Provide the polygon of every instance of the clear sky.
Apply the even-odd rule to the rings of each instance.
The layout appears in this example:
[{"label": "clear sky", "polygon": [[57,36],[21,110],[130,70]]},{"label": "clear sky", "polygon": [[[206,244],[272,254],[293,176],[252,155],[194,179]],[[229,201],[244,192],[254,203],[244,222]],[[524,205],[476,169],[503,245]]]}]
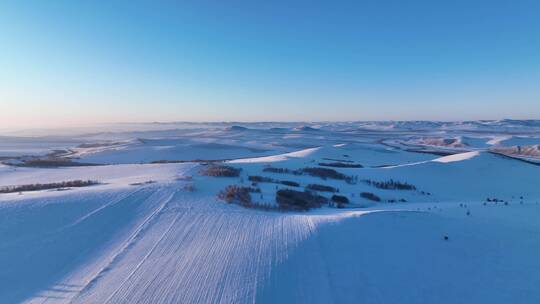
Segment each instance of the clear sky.
[{"label": "clear sky", "polygon": [[344,120],[430,119],[445,120],[515,118],[540,118],[540,1],[411,0],[332,1],[34,1],[0,1],[0,127],[33,127],[112,122],[171,121]]}]

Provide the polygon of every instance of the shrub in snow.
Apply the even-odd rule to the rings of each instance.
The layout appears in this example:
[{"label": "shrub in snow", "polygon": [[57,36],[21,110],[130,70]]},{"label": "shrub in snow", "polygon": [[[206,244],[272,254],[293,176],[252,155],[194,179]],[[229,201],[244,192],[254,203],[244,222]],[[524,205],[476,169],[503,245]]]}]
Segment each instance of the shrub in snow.
[{"label": "shrub in snow", "polygon": [[229,203],[233,203],[241,205],[249,208],[252,204],[251,194],[249,193],[256,192],[260,192],[260,189],[256,188],[239,186],[237,185],[229,185],[223,190],[218,194],[218,198],[223,200]]},{"label": "shrub in snow", "polygon": [[76,180],[72,181],[66,181],[54,183],[40,184],[29,184],[25,185],[13,186],[4,187],[0,188],[0,193],[9,193],[31,191],[36,191],[41,190],[61,188],[82,187],[95,185],[99,184],[97,181],[87,180],[86,181],[82,180]]},{"label": "shrub in snow", "polygon": [[345,204],[347,204],[350,202],[348,198],[344,196],[340,195],[334,195],[331,197],[331,201],[335,203],[338,208],[343,208]]},{"label": "shrub in snow", "polygon": [[249,176],[248,178],[251,182],[256,183],[275,183],[282,184],[288,186],[298,187],[300,186],[299,183],[292,181],[282,181],[274,179],[269,177],[260,176],[254,175],[256,176]]},{"label": "shrub in snow", "polygon": [[189,192],[194,192],[196,190],[194,184],[190,183],[191,184],[187,184],[182,187],[183,190]]},{"label": "shrub in snow", "polygon": [[267,177],[260,176],[254,175],[256,176],[249,176],[248,179],[249,181],[256,182],[264,182],[271,183],[275,182],[275,180],[271,178]]},{"label": "shrub in snow", "polygon": [[33,159],[27,159],[20,163],[14,164],[10,164],[19,167],[26,167],[47,168],[66,167],[89,166],[98,166],[101,164],[84,163],[74,162],[73,160],[66,158],[37,158]]},{"label": "shrub in snow", "polygon": [[236,177],[240,176],[241,169],[229,166],[221,165],[210,165],[200,171],[200,175],[219,177]]},{"label": "shrub in snow", "polygon": [[310,190],[324,192],[330,192],[335,193],[333,192],[338,192],[336,188],[329,186],[318,184],[309,184],[306,188]]},{"label": "shrub in snow", "polygon": [[324,204],[328,202],[328,199],[322,196],[306,191],[299,191],[288,189],[281,189],[276,192],[276,201],[278,204],[280,209],[287,210],[300,210],[304,211],[308,210],[312,208],[319,208]]},{"label": "shrub in snow", "polygon": [[343,180],[349,183],[351,183],[354,181],[353,177],[348,176],[333,169],[316,167],[307,167],[294,171],[300,174],[306,174],[324,179],[330,179]]},{"label": "shrub in snow", "polygon": [[354,163],[354,161],[349,160],[345,160],[333,158],[323,158],[323,160],[338,162],[343,163]]},{"label": "shrub in snow", "polygon": [[346,168],[363,168],[363,166],[359,164],[354,164],[350,162],[322,162],[317,165],[327,167]]},{"label": "shrub in snow", "polygon": [[339,172],[333,169],[328,168],[314,167],[308,167],[295,170],[292,170],[285,168],[266,167],[262,171],[267,172],[285,174],[304,175],[308,175],[322,178],[323,179],[330,179],[343,180],[351,184],[357,181],[357,176],[349,176]]},{"label": "shrub in snow", "polygon": [[413,185],[405,182],[393,181],[395,180],[391,179],[388,181],[378,181],[370,180],[368,179],[363,181],[369,185],[370,185],[380,189],[395,190],[416,190],[416,187]]},{"label": "shrub in snow", "polygon": [[382,199],[378,196],[372,193],[368,192],[363,192],[359,194],[361,197],[372,201],[380,202],[381,200]]},{"label": "shrub in snow", "polygon": [[285,181],[280,181],[280,183],[287,186],[298,187],[301,185],[298,183],[297,182],[284,180]]},{"label": "shrub in snow", "polygon": [[138,186],[150,184],[156,183],[155,181],[151,180],[144,182],[138,182],[129,184],[129,185],[134,186]]},{"label": "shrub in snow", "polygon": [[286,168],[285,168],[267,167],[263,169],[263,172],[278,173],[283,174],[287,174],[292,173],[292,171]]}]

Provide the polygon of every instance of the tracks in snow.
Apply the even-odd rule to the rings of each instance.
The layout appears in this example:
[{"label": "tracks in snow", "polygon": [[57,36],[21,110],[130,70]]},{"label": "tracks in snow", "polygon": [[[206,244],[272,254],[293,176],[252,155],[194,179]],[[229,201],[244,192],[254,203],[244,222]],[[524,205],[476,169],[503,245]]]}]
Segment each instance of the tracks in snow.
[{"label": "tracks in snow", "polygon": [[72,301],[74,303],[254,303],[259,282],[269,276],[273,265],[286,259],[290,251],[313,232],[313,224],[309,218],[304,216],[287,216],[280,214],[268,214],[257,212],[240,212],[217,208],[210,210],[194,208],[178,208],[186,203],[179,194],[169,201],[144,224],[118,253]]},{"label": "tracks in snow", "polygon": [[42,303],[189,303],[256,303],[258,290],[270,276],[274,267],[287,259],[301,243],[314,234],[319,223],[335,218],[324,215],[315,215],[271,213],[240,209],[232,206],[204,204],[212,198],[177,191],[176,185],[162,185],[158,188],[149,187],[138,194],[129,194],[81,217],[68,230],[84,229],[100,223],[100,218],[116,214],[121,219],[125,211],[137,208],[138,219],[130,222],[137,225],[98,256],[93,256],[95,263],[80,268],[68,277],[64,278],[59,286],[81,286],[70,295],[58,298],[51,296],[40,301],[35,298],[29,302]]},{"label": "tracks in snow", "polygon": [[[117,263],[129,248],[133,247],[134,243],[139,239],[144,232],[152,223],[159,214],[167,205],[172,199],[177,192],[175,190],[172,194],[168,194],[168,197],[164,199],[162,203],[149,215],[143,221],[128,238],[126,241],[110,259],[108,263],[91,278],[84,286],[76,297],[72,299],[71,303],[77,300],[78,296],[85,293],[98,283],[99,279],[105,275],[108,271],[114,267],[115,263]],[[156,193],[148,199],[155,199]],[[125,196],[129,197],[130,195]],[[90,214],[89,216],[95,213]]]}]

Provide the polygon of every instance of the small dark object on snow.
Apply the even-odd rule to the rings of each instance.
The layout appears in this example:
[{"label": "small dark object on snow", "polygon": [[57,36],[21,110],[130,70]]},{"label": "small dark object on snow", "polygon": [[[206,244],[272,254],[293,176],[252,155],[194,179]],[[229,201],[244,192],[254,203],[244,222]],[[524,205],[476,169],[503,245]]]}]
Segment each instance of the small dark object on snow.
[{"label": "small dark object on snow", "polygon": [[[201,175],[217,177],[239,177],[242,169],[229,166],[221,165],[216,165],[213,164],[199,171]],[[243,182],[243,179],[241,179],[241,182]]]},{"label": "small dark object on snow", "polygon": [[306,189],[314,191],[325,192],[339,192],[338,189],[335,188],[330,186],[318,184],[309,184],[306,188]]},{"label": "small dark object on snow", "polygon": [[361,197],[372,201],[380,202],[381,200],[381,198],[374,194],[369,192],[364,192],[360,193],[360,195]]},{"label": "small dark object on snow", "polygon": [[350,202],[348,198],[344,196],[340,195],[332,195],[331,200],[337,204],[339,208],[340,205],[348,204]]},{"label": "small dark object on snow", "polygon": [[306,211],[312,208],[318,208],[322,206],[322,204],[328,203],[328,199],[322,196],[306,191],[303,192],[290,189],[281,189],[276,192],[276,201],[280,209],[285,210],[293,210]]}]

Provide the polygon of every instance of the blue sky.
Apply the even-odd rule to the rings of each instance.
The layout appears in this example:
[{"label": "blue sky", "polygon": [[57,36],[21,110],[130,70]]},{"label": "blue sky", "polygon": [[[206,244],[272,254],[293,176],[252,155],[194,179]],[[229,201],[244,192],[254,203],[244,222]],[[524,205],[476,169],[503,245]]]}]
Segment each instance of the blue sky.
[{"label": "blue sky", "polygon": [[32,127],[110,122],[169,121],[244,121],[433,119],[442,120],[517,118],[540,118],[540,1],[528,1],[290,1],[0,1],[0,121],[3,127]]}]

